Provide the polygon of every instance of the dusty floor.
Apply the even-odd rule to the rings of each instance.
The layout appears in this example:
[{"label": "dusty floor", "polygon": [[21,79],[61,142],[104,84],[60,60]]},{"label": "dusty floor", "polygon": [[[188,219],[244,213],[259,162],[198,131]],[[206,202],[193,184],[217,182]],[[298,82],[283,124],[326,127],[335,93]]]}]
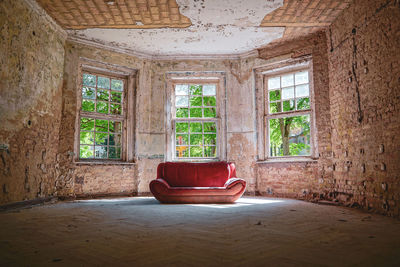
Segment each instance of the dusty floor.
[{"label": "dusty floor", "polygon": [[400,266],[400,221],[382,216],[364,213],[358,210],[331,206],[323,206],[294,200],[263,198],[242,198],[234,205],[161,205],[153,198],[136,197],[130,198],[107,199],[65,202],[0,213],[0,266],[182,266],[362,266]]}]

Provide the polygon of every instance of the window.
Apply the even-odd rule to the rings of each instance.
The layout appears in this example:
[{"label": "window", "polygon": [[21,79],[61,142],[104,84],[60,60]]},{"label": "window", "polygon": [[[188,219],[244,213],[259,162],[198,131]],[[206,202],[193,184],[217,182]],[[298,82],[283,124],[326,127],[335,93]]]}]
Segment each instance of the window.
[{"label": "window", "polygon": [[132,107],[133,89],[129,85],[135,76],[123,75],[120,73],[116,73],[87,69],[83,68],[81,73],[78,94],[78,102],[80,105],[77,121],[77,134],[75,159],[78,161],[124,161],[133,160],[132,145],[131,138],[127,137],[133,135],[133,107]]},{"label": "window", "polygon": [[302,62],[296,62],[292,64],[288,62],[275,68],[272,66],[268,68],[262,68],[256,71],[258,103],[259,125],[261,140],[259,140],[259,159],[265,159],[295,157],[314,157],[315,153],[314,145],[312,97],[312,81],[311,77],[312,71],[310,67],[310,59]]},{"label": "window", "polygon": [[168,134],[170,142],[167,146],[169,160],[216,160],[225,157],[222,150],[225,146],[220,142],[223,142],[224,130],[221,124],[222,119],[224,119],[221,110],[224,101],[220,101],[220,96],[224,94],[220,79],[214,78],[201,79],[196,77],[195,79],[175,79],[169,80],[169,95],[170,105]]}]

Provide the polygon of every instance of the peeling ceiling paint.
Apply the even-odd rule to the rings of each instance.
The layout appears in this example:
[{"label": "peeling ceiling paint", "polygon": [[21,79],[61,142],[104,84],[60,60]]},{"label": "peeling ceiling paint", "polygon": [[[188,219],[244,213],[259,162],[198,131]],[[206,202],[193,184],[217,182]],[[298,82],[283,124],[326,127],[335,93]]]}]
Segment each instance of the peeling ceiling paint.
[{"label": "peeling ceiling paint", "polygon": [[278,38],[283,37],[284,27],[258,27],[265,15],[282,6],[284,0],[177,0],[181,13],[191,19],[192,26],[185,28],[138,29],[96,29],[74,30],[67,31],[73,36],[107,45],[111,45],[132,50],[141,53],[152,55],[210,55],[239,54],[248,52],[265,45]]}]

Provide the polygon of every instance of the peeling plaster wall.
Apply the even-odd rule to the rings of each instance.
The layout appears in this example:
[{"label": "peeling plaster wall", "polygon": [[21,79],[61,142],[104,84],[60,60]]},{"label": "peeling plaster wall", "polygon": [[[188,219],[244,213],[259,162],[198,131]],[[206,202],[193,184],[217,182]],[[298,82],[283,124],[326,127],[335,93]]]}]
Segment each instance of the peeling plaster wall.
[{"label": "peeling plaster wall", "polygon": [[47,197],[57,194],[57,178],[60,174],[58,150],[58,137],[60,124],[61,106],[61,94],[63,74],[65,34],[43,13],[39,11],[31,1],[13,0],[0,1],[0,118],[0,204]]}]

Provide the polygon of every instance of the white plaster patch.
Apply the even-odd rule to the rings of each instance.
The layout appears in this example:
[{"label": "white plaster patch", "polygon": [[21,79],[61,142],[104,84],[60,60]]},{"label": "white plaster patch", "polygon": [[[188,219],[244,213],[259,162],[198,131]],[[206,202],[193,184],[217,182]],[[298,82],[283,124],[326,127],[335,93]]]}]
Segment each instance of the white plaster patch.
[{"label": "white plaster patch", "polygon": [[83,39],[128,49],[141,53],[158,56],[169,55],[220,55],[245,53],[265,45],[283,35],[284,27],[258,27],[265,15],[282,5],[283,0],[200,0],[196,1],[190,0],[177,0],[181,13],[191,19],[192,26],[185,28],[138,29],[98,29],[70,30],[69,33],[73,36]]}]

